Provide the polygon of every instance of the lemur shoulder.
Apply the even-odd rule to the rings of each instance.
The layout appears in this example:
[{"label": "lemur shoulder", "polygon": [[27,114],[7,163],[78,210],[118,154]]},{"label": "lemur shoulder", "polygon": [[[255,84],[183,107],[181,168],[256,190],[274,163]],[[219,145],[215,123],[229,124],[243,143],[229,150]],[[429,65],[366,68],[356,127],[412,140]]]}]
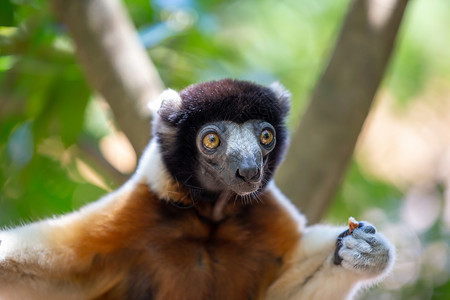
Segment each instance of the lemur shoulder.
[{"label": "lemur shoulder", "polygon": [[169,89],[161,95],[162,104],[153,121],[154,136],[140,161],[136,172],[129,181],[116,191],[73,213],[0,232],[0,299],[175,299],[346,299],[351,297],[360,286],[370,285],[382,279],[391,269],[394,258],[394,247],[368,223],[362,223],[350,236],[345,228],[322,225],[307,227],[305,219],[275,186],[272,177],[284,154],[288,139],[285,120],[290,108],[290,95],[280,84],[264,87],[249,82],[226,79],[193,85],[178,93]]}]

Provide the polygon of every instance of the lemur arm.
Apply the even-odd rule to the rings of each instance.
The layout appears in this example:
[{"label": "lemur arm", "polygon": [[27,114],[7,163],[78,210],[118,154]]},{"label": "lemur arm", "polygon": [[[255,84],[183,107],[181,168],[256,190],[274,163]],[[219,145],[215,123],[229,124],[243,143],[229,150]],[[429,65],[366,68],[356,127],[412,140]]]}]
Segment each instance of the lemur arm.
[{"label": "lemur arm", "polygon": [[[73,261],[73,253],[69,246],[55,240],[59,226],[57,220],[47,220],[30,224],[17,228],[0,232],[0,299],[55,299],[59,298],[69,299],[84,298],[78,292],[81,290],[75,288],[75,284],[70,284],[67,275],[68,271],[74,268]],[[65,298],[70,295],[73,297]]]},{"label": "lemur arm", "polygon": [[[371,285],[382,279],[390,270],[394,260],[395,250],[383,236],[376,232],[375,228],[366,222],[362,227],[354,230],[352,235],[345,236],[342,240],[342,246],[336,250],[336,242],[341,233],[345,231],[344,227],[334,227],[322,225],[307,227],[292,257],[288,263],[284,272],[280,277],[270,288],[265,300],[312,299],[349,299],[361,285]],[[339,259],[334,258],[337,253]]]},{"label": "lemur arm", "polygon": [[[100,220],[107,218],[109,214],[108,210],[123,199],[123,194],[127,193],[122,190],[111,194],[79,211],[63,216],[25,225],[17,228],[0,231],[0,299],[91,299],[116,282],[121,272],[103,272],[101,276],[91,268],[96,261],[95,254],[100,253],[108,246],[98,241],[98,237],[93,232],[102,232]],[[103,268],[111,271],[111,267],[105,266]]]}]

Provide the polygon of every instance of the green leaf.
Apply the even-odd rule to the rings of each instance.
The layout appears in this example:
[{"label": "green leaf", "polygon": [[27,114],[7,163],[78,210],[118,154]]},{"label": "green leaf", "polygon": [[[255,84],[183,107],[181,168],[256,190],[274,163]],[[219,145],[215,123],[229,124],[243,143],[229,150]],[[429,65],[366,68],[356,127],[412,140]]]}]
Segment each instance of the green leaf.
[{"label": "green leaf", "polygon": [[448,300],[450,297],[450,281],[447,281],[446,283],[434,289],[433,294],[431,300]]},{"label": "green leaf", "polygon": [[[5,183],[2,184],[2,193],[0,193],[1,214],[0,225],[20,224],[20,219],[33,220],[52,216],[54,214],[61,214],[72,210],[72,195],[76,185],[68,176],[66,171],[59,161],[38,155],[35,155],[30,163],[23,169],[19,171],[13,167],[11,163],[5,162],[0,165],[2,173],[8,172],[8,177]],[[0,147],[0,159],[4,153]],[[8,212],[3,215],[3,211]]]},{"label": "green leaf", "polygon": [[69,146],[75,143],[83,127],[84,119],[86,108],[90,95],[90,91],[83,79],[79,79],[73,80],[67,79],[60,81],[60,82],[55,95],[57,102],[57,111],[59,122],[60,122],[61,138],[65,146]]},{"label": "green leaf", "polygon": [[85,205],[98,199],[107,193],[104,189],[102,189],[97,186],[87,183],[83,183],[85,184],[79,184],[74,191],[73,196],[72,205],[73,209],[77,209]]},{"label": "green leaf", "polygon": [[3,0],[1,1],[0,2],[0,26],[13,26],[14,24],[14,4],[9,0]]}]

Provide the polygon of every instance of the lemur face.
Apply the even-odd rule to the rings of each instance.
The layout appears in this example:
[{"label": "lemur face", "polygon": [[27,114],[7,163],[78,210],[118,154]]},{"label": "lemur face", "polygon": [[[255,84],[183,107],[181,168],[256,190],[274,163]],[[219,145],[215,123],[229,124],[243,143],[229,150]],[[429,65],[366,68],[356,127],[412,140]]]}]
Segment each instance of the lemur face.
[{"label": "lemur face", "polygon": [[290,94],[278,84],[266,87],[249,82],[226,79],[192,85],[178,93],[170,89],[161,95],[162,105],[154,119],[154,134],[157,138],[165,167],[177,183],[189,189],[193,196],[206,200],[216,199],[218,193],[231,192],[241,197],[263,189],[270,180],[284,153],[288,138],[284,120],[290,108]]},{"label": "lemur face", "polygon": [[268,155],[274,148],[276,144],[276,133],[274,127],[267,122],[260,120],[249,120],[242,124],[238,124],[230,121],[222,121],[209,123],[201,127],[197,135],[196,144],[199,153],[198,158],[199,163],[196,176],[202,184],[203,188],[215,192],[220,192],[224,190],[229,189],[238,195],[244,195],[252,193],[258,190],[262,184],[266,170],[268,159]]}]

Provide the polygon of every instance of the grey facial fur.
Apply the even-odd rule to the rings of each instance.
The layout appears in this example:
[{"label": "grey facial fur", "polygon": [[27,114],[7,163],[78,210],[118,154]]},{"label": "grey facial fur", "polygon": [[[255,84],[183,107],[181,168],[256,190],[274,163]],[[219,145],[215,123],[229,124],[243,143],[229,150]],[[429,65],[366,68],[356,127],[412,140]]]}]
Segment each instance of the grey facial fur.
[{"label": "grey facial fur", "polygon": [[[266,158],[276,144],[276,134],[273,126],[266,122],[258,120],[251,120],[242,124],[238,124],[230,121],[222,121],[207,124],[200,129],[197,135],[197,146],[199,150],[199,166],[197,175],[204,189],[213,192],[221,192],[230,190],[239,195],[245,195],[257,191],[261,185],[265,168]],[[203,145],[203,138],[210,133],[216,133],[220,140],[219,145],[213,149],[209,149]],[[260,140],[261,132],[266,129],[270,130],[274,136],[273,141],[267,145],[263,145]]]}]

